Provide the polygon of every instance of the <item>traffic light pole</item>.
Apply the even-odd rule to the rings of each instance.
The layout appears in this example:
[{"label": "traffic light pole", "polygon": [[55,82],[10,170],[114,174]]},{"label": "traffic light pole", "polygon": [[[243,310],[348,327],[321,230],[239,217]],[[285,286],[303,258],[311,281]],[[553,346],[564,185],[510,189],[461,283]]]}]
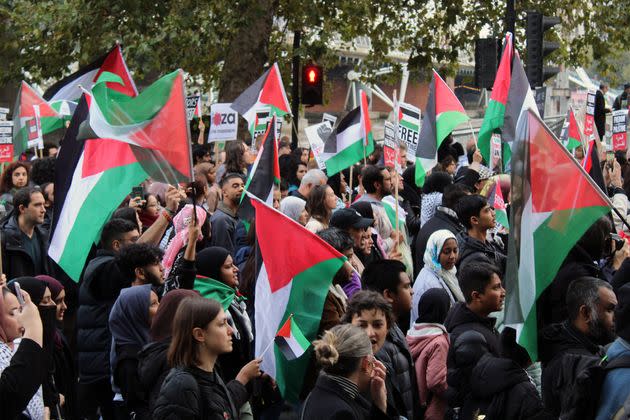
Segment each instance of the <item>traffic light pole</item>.
[{"label": "traffic light pole", "polygon": [[300,60],[299,52],[301,36],[301,31],[295,31],[293,40],[292,79],[292,99],[291,110],[293,122],[291,149],[293,150],[298,147],[298,132],[297,134],[299,119],[299,105],[300,101],[299,94]]},{"label": "traffic light pole", "polygon": [[[507,0],[506,5],[506,16],[505,20],[506,24],[506,32],[511,32],[514,37],[515,33],[515,23],[516,19],[515,6],[515,0]],[[513,41],[513,45],[515,44]]]}]

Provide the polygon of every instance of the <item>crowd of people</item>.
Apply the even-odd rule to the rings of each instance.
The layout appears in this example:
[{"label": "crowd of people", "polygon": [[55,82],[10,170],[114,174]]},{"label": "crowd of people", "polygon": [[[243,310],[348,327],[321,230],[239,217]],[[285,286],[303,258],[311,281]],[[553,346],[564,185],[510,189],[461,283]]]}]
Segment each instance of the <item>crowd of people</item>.
[{"label": "crowd of people", "polygon": [[[599,219],[574,246],[551,285],[538,299],[539,364],[516,341],[516,331],[503,323],[509,227],[496,223],[495,211],[483,193],[494,183],[509,203],[510,184],[491,174],[473,143],[464,146],[447,137],[438,151],[438,162],[421,189],[414,184],[415,167],[402,158],[400,171],[384,167],[380,146],[364,161],[329,178],[305,148],[292,149],[286,137],[279,141],[280,182],[274,194],[273,207],[324,240],[347,259],[328,290],[316,338],[306,356],[310,360],[298,401],[284,401],[273,378],[261,371],[261,359],[254,356],[256,283],[255,220],[242,220],[238,208],[256,154],[242,141],[228,142],[224,152],[200,144],[193,145],[194,179],[187,185],[170,186],[149,180],[135,188],[104,225],[77,284],[47,255],[50,226],[54,216],[55,148],[46,148],[47,157],[5,165],[0,180],[2,291],[0,298],[0,412],[5,419],[278,419],[480,419],[627,418],[630,390],[630,248],[622,220],[618,216]],[[622,153],[613,165],[603,165],[609,193],[622,214],[628,214],[630,166]]]}]

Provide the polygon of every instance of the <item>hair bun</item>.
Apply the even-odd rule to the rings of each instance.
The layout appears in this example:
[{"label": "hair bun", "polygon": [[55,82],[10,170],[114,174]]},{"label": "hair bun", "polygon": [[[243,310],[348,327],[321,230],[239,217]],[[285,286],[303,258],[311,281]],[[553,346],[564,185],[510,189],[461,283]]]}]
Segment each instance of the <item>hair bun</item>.
[{"label": "hair bun", "polygon": [[323,367],[329,367],[334,365],[338,362],[339,358],[339,354],[337,349],[335,345],[336,339],[335,335],[331,331],[326,331],[323,336],[321,340],[316,340],[313,344],[317,361]]}]

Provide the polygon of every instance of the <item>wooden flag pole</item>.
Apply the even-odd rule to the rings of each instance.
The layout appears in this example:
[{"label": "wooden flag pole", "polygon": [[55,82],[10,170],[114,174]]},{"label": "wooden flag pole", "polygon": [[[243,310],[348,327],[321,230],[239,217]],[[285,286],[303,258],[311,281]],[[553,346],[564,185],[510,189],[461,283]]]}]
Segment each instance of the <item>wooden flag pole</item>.
[{"label": "wooden flag pole", "polygon": [[349,182],[350,195],[348,201],[348,207],[352,204],[353,188],[353,169],[354,165],[350,165],[349,179],[350,177]]},{"label": "wooden flag pole", "polygon": [[[398,161],[398,157],[399,151],[397,135],[398,135],[397,130],[394,130],[395,157],[394,158],[394,169],[393,173],[395,174],[395,228],[396,232],[399,232],[399,184],[398,173],[396,169],[396,165]],[[395,89],[393,92],[393,100],[396,105],[394,109],[394,117],[396,121],[398,119],[397,106],[397,93]]]},{"label": "wooden flag pole", "polygon": [[472,135],[475,142],[475,145],[478,150],[478,144],[477,137],[475,135],[474,130],[470,121],[470,119],[469,118],[468,123],[469,127]]}]

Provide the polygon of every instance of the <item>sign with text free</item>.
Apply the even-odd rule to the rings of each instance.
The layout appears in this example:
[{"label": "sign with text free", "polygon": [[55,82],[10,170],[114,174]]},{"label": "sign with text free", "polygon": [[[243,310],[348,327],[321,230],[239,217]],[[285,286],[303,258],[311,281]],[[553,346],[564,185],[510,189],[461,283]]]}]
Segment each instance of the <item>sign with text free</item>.
[{"label": "sign with text free", "polygon": [[627,120],[628,110],[619,110],[617,111],[613,111],[612,140],[613,150],[627,150]]},{"label": "sign with text free", "polygon": [[400,102],[399,104],[398,127],[398,140],[404,142],[407,146],[408,156],[415,156],[419,138],[420,130],[420,121],[421,113],[419,108],[409,104]]}]

